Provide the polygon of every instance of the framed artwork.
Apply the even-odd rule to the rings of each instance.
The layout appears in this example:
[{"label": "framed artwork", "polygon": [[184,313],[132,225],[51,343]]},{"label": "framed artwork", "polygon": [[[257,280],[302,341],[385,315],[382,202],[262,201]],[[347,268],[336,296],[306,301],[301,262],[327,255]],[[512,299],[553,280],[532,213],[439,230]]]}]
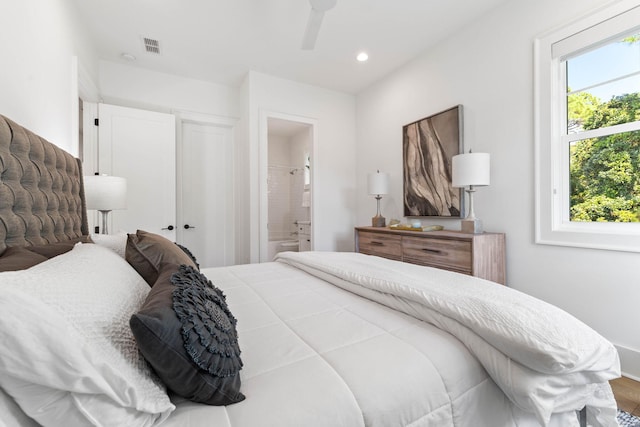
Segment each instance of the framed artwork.
[{"label": "framed artwork", "polygon": [[462,125],[462,104],[403,126],[403,184],[404,217],[423,216],[448,217],[462,217],[464,211],[462,189],[452,187],[452,157],[463,152]]}]

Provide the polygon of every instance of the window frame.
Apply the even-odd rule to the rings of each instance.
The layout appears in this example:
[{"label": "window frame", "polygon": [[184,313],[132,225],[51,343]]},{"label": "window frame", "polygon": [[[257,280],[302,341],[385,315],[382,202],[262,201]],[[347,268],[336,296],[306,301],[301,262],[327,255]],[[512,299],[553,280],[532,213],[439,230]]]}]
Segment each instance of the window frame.
[{"label": "window frame", "polygon": [[[537,37],[534,41],[534,134],[535,156],[535,243],[544,244],[636,252],[640,252],[640,223],[580,222],[569,220],[569,141],[575,138],[575,134],[568,134],[566,119],[566,93],[562,78],[566,83],[566,67],[562,66],[563,59],[577,54],[640,27],[640,0],[624,0],[610,3],[575,21]],[[630,124],[618,125],[592,131],[586,131],[579,134],[581,139],[597,135],[615,133],[637,127],[637,121]]]}]

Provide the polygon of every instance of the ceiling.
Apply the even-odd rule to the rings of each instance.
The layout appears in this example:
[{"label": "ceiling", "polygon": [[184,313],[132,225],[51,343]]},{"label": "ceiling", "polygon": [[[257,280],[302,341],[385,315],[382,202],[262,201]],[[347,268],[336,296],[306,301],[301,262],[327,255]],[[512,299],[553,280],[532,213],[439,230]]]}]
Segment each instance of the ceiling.
[{"label": "ceiling", "polygon": [[[349,93],[356,93],[412,59],[439,41],[460,31],[478,17],[506,0],[337,0],[337,5],[325,14],[314,51],[302,50],[301,45],[311,6],[307,0],[72,0],[91,34],[100,59],[221,84],[239,86],[249,69],[274,76]],[[143,41],[145,37],[159,41],[160,54],[146,53]],[[362,49],[369,53],[369,61],[358,63],[354,58]],[[123,52],[137,57],[133,61],[122,58]]]}]

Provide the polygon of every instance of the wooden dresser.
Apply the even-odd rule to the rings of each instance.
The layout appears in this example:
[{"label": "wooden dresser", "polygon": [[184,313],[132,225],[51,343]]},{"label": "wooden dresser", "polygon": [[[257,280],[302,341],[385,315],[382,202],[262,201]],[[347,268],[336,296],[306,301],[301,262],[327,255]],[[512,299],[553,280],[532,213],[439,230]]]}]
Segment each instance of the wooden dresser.
[{"label": "wooden dresser", "polygon": [[506,284],[505,245],[505,233],[493,233],[471,234],[446,230],[426,232],[415,231],[393,230],[386,227],[366,227],[355,227],[355,234],[356,252],[422,265],[445,269],[486,279],[502,284]]}]

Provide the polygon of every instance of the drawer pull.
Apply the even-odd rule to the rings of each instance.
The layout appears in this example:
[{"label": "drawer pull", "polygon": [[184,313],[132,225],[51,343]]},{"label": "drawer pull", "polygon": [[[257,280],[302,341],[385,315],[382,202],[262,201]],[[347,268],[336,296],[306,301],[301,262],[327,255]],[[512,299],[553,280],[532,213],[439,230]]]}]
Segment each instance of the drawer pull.
[{"label": "drawer pull", "polygon": [[442,252],[441,250],[438,250],[426,248],[422,248],[422,251],[430,253],[439,254],[443,253]]},{"label": "drawer pull", "polygon": [[380,246],[384,246],[384,243],[383,242],[375,241],[371,241],[371,245]]}]

